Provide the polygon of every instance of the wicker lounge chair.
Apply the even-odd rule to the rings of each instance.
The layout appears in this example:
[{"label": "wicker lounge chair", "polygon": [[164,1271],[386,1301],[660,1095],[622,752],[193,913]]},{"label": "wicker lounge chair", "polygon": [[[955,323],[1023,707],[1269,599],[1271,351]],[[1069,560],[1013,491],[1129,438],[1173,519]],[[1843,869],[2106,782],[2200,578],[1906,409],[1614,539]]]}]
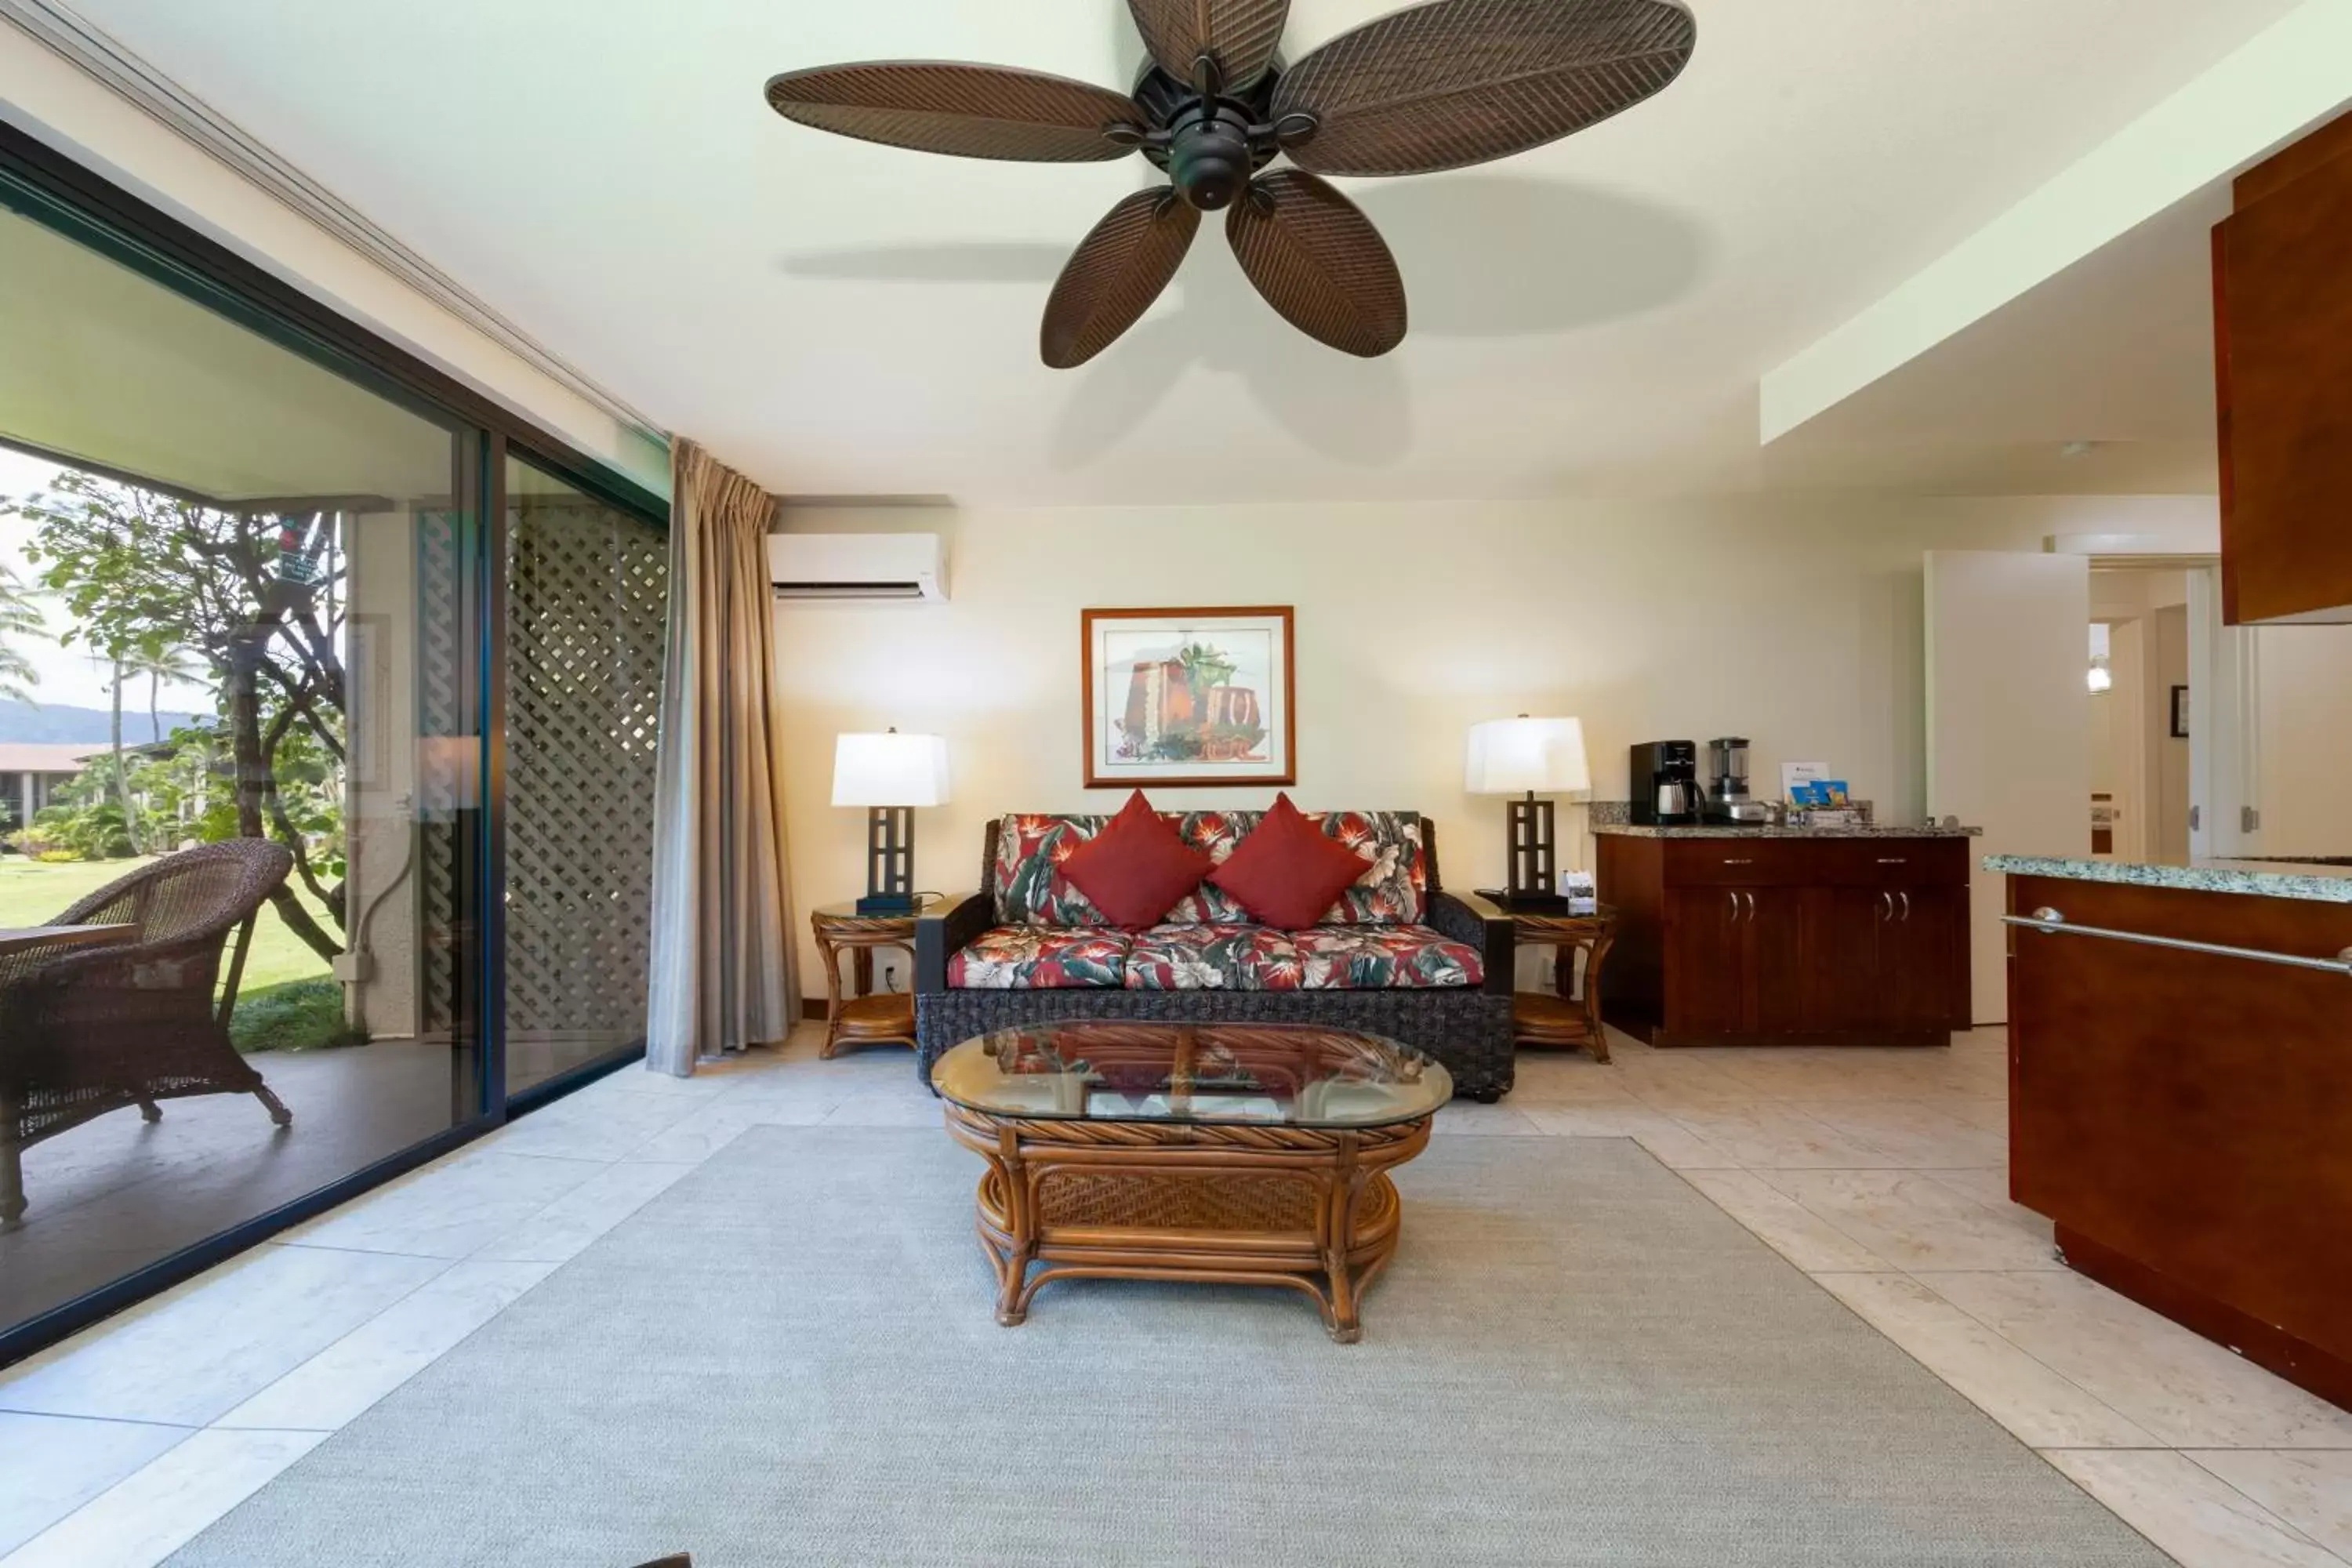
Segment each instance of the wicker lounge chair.
[{"label": "wicker lounge chair", "polygon": [[[56,925],[124,923],[137,927],[130,941],[97,947],[34,947],[0,957],[0,1225],[15,1225],[26,1208],[20,1169],[22,1149],[97,1116],[135,1104],[152,1122],[163,1099],[211,1093],[253,1093],[282,1128],[291,1114],[231,1044],[226,1026],[259,906],[283,882],[292,866],[289,852],[273,842],[242,839],[200,847],[163,858],[92,893],[55,919]],[[237,937],[222,995],[215,1004],[223,952],[232,931]]]}]

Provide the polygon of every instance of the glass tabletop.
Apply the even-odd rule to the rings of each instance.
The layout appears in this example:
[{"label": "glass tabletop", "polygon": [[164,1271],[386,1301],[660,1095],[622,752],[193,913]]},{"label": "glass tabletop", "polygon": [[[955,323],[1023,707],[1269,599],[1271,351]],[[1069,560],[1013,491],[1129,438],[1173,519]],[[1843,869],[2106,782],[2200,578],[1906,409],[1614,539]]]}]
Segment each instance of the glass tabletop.
[{"label": "glass tabletop", "polygon": [[1452,1099],[1453,1082],[1445,1068],[1407,1045],[1380,1037],[1306,1025],[1202,1025],[1126,1021],[1047,1024],[1010,1028],[961,1042],[932,1067],[932,1082],[943,1098],[971,1111],[1041,1119],[1277,1125],[1327,1129],[1381,1126],[1428,1117]]},{"label": "glass tabletop", "polygon": [[864,918],[894,919],[913,919],[951,901],[950,895],[936,893],[921,893],[914,896],[915,906],[912,910],[870,916],[861,916],[855,900],[823,904],[815,907],[814,914],[827,919],[846,920]]}]

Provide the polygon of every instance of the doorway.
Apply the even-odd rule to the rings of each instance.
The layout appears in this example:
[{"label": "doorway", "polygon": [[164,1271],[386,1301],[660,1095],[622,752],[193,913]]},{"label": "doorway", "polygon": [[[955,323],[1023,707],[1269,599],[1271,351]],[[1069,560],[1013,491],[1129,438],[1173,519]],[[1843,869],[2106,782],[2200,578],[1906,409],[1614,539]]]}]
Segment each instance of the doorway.
[{"label": "doorway", "polygon": [[2180,566],[2094,563],[2085,682],[2090,700],[2086,738],[2090,781],[2089,818],[2093,856],[2128,861],[2186,859],[2190,850],[2189,724],[2195,709],[2189,637],[2189,572]]}]

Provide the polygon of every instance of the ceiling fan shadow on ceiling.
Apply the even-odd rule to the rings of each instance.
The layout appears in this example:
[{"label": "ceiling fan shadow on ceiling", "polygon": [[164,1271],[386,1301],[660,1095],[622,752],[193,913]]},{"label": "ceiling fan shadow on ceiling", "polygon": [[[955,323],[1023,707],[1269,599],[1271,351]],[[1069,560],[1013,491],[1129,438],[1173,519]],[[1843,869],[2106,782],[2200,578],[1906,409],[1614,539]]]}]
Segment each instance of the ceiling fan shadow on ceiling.
[{"label": "ceiling fan shadow on ceiling", "polygon": [[1405,291],[1392,255],[1363,213],[1320,175],[1397,175],[1461,168],[1515,153],[1583,130],[1654,95],[1676,79],[1695,49],[1696,22],[1684,0],[1431,0],[1347,31],[1286,68],[1276,55],[1289,0],[1128,0],[1150,57],[1130,95],[1040,72],[951,62],[867,62],[787,71],[767,81],[766,101],[785,119],[864,141],[960,156],[1054,163],[1110,160],[1140,151],[1171,182],[1125,197],[1079,242],[1049,294],[1039,342],[1045,364],[1068,369],[1092,359],[1137,321],[1177,272],[1204,212],[1224,211],[1227,241],[1256,291],[1294,327],[1328,346],[1368,358],[1393,350],[1407,331]]}]

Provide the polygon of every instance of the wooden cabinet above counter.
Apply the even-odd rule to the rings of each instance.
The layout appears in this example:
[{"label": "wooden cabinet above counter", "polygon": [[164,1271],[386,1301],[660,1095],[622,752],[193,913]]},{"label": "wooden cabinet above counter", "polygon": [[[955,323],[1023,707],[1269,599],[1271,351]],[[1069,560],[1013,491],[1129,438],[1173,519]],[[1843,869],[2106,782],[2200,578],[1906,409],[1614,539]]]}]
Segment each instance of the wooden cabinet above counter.
[{"label": "wooden cabinet above counter", "polygon": [[2289,621],[2352,622],[2352,114],[2338,119],[2242,175],[2235,183],[2234,212],[2213,231],[2213,254],[2224,618],[2232,624]]},{"label": "wooden cabinet above counter", "polygon": [[1600,897],[1621,911],[1605,1010],[1610,1022],[1655,1045],[1775,1044],[1941,1045],[1969,1023],[1969,838],[1955,835],[1675,836],[1670,828],[1639,835],[1600,828],[1596,872]]}]

